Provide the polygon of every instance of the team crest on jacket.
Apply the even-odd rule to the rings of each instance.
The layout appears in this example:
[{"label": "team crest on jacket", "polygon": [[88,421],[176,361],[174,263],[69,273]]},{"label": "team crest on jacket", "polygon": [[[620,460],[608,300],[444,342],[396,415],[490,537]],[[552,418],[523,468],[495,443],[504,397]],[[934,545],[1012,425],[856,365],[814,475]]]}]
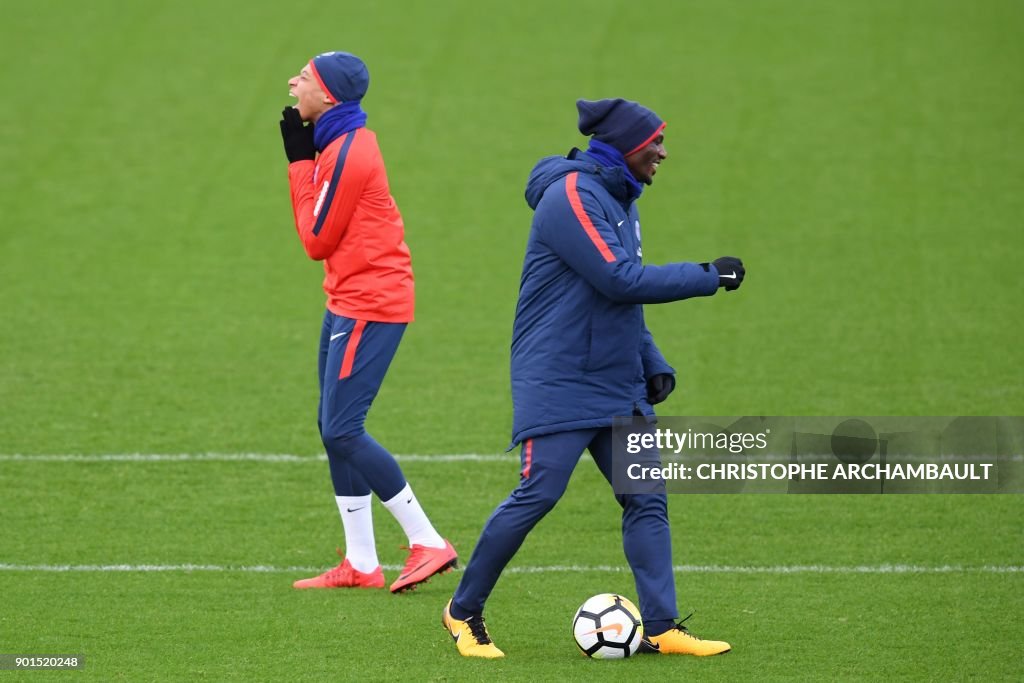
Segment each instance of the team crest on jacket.
[{"label": "team crest on jacket", "polygon": [[640,228],[640,224],[637,219],[635,222],[635,232],[637,240],[638,245],[637,250],[637,256],[642,257],[641,233]]}]

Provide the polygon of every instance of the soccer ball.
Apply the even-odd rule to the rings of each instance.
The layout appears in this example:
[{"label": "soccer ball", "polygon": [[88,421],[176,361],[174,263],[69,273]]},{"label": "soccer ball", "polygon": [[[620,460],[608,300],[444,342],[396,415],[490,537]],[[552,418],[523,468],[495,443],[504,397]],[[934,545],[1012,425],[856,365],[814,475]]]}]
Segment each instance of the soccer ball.
[{"label": "soccer ball", "polygon": [[610,593],[596,595],[586,600],[573,617],[573,635],[578,646],[585,656],[600,659],[611,659],[628,657],[637,651],[643,636],[642,620],[638,609],[631,601],[619,595]]}]

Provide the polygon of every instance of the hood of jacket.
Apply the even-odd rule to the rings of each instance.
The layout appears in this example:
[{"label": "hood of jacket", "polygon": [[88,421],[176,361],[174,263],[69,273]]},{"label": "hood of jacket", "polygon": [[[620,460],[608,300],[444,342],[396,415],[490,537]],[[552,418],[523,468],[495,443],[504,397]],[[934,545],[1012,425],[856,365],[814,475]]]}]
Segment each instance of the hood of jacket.
[{"label": "hood of jacket", "polygon": [[525,192],[526,200],[531,209],[535,209],[549,186],[573,172],[590,175],[598,182],[617,200],[627,205],[635,199],[634,191],[625,176],[626,171],[620,167],[611,168],[602,165],[589,155],[574,147],[566,157],[554,156],[542,158],[534,167],[529,175]]}]

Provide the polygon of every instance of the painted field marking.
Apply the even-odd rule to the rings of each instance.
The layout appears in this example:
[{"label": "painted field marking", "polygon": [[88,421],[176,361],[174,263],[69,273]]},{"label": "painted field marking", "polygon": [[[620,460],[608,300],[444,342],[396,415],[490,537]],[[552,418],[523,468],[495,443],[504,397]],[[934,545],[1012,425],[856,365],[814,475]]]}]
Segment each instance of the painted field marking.
[{"label": "painted field marking", "polygon": [[[881,564],[840,566],[816,565],[780,565],[768,566],[746,565],[674,565],[674,573],[691,574],[758,574],[781,575],[816,574],[1024,574],[1024,566],[1010,565],[983,565],[977,566],[947,565],[929,566],[925,565]],[[86,564],[79,565],[47,564],[18,564],[0,563],[0,571],[37,573],[42,572],[96,572],[101,573],[124,572],[186,572],[255,573],[313,573],[323,571],[323,567],[255,565],[177,564]],[[517,574],[571,573],[621,573],[630,571],[626,565],[545,565],[541,566],[509,566],[504,573]],[[383,569],[390,571],[401,570],[400,565],[384,565]]]},{"label": "painted field marking", "polygon": [[[313,463],[326,462],[326,455],[265,454],[255,453],[157,454],[130,453],[128,454],[96,454],[90,455],[68,454],[44,454],[38,455],[0,454],[0,462],[230,462],[245,461],[279,463]],[[399,462],[453,462],[476,461],[484,462],[503,461],[518,465],[518,457],[510,454],[444,454],[436,455],[414,454],[394,455]]]}]

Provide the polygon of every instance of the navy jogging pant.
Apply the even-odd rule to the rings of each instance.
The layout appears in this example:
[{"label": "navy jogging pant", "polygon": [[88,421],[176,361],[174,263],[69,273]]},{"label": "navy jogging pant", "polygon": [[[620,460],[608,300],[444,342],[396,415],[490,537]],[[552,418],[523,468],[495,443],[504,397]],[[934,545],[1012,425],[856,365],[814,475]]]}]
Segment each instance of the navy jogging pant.
[{"label": "navy jogging pant", "polygon": [[[608,427],[564,432],[527,439],[521,446],[521,469],[519,486],[495,510],[487,521],[454,596],[455,607],[462,613],[480,614],[502,571],[518,550],[529,532],[556,504],[566,489],[570,477],[584,450],[588,450],[601,472],[610,484],[612,480],[612,429]],[[621,507],[623,549],[634,576],[640,609],[645,622],[671,620],[678,618],[666,496],[663,492],[614,496]],[[595,496],[592,516],[607,514],[611,509]]]},{"label": "navy jogging pant", "polygon": [[318,370],[320,389],[318,424],[322,441],[327,452],[332,481],[337,496],[365,496],[373,492],[383,501],[391,499],[405,487],[406,480],[395,458],[365,431],[364,424],[369,409],[378,392],[407,325],[403,323],[388,323],[361,321],[337,315],[327,310],[324,317],[320,340]]}]

